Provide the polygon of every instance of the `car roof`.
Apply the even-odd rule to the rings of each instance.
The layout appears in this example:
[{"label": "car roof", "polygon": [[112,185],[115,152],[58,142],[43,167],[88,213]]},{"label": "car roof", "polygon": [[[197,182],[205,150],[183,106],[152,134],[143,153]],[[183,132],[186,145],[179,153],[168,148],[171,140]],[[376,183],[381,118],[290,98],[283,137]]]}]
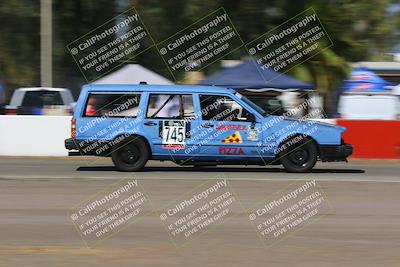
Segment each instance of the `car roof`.
[{"label": "car roof", "polygon": [[41,90],[50,91],[69,91],[69,89],[63,88],[44,87],[26,87],[24,88],[19,88],[15,90],[18,91],[43,91]]},{"label": "car roof", "polygon": [[155,85],[143,84],[137,85],[115,84],[89,84],[83,86],[82,90],[89,91],[116,91],[114,92],[123,91],[131,91],[162,92],[176,92],[197,93],[220,93],[235,92],[234,90],[222,87],[212,86],[187,85]]}]

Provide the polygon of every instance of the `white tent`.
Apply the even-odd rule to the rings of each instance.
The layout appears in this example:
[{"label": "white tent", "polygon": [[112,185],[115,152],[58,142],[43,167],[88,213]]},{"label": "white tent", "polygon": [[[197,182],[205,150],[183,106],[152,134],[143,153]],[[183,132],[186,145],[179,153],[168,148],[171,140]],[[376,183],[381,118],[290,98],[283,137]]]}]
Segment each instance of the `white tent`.
[{"label": "white tent", "polygon": [[158,74],[138,64],[128,64],[114,72],[111,73],[93,82],[93,84],[138,84],[143,81],[149,83],[147,84],[168,85],[173,84],[173,82]]}]

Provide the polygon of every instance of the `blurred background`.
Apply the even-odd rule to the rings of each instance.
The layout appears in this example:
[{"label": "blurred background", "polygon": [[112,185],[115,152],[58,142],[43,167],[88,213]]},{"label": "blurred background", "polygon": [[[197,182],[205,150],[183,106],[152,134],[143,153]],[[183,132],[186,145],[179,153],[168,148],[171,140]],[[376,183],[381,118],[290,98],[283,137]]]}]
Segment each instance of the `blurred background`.
[{"label": "blurred background", "polygon": [[[74,0],[68,1],[52,0],[11,0],[0,2],[0,78],[4,92],[3,103],[8,103],[13,91],[18,87],[41,86],[41,16],[49,16],[52,29],[51,87],[71,88],[75,100],[78,95],[80,87],[86,82],[66,48],[67,44],[133,6],[137,9],[155,41],[161,41],[202,17],[211,11],[223,6],[229,15],[245,43],[250,41],[311,6],[314,8],[330,36],[334,45],[293,70],[289,74],[306,82],[313,84],[324,97],[336,97],[332,93],[340,87],[343,80],[350,74],[352,63],[363,62],[393,62],[400,59],[400,5],[397,0],[361,1],[331,0],[305,1],[260,1],[254,0],[237,1],[179,0],[173,1],[141,0]],[[171,80],[170,74],[158,54],[153,51],[149,51],[134,58],[134,63],[138,63],[149,69]],[[400,82],[400,69],[397,64],[390,69],[389,64],[366,65],[388,81]],[[236,60],[246,56],[246,51],[240,49],[224,58]],[[50,2],[52,6],[52,16],[45,10],[41,12],[41,3],[45,4]],[[207,68],[208,72],[217,71],[220,65],[214,63],[212,68]],[[331,101],[327,99],[328,106]]]},{"label": "blurred background", "polygon": [[[220,7],[224,7],[242,39],[246,44],[312,6],[333,42],[332,46],[287,72],[282,83],[267,90],[248,90],[244,93],[260,106],[272,114],[279,115],[298,106],[307,99],[312,98],[316,100],[311,108],[293,116],[302,117],[313,109],[320,111],[314,114],[315,119],[324,118],[354,120],[376,120],[399,121],[400,114],[400,3],[395,0],[355,1],[341,0],[302,0],[298,1],[280,0],[245,0],[241,1],[191,0],[160,1],[155,0],[12,0],[0,2],[0,113],[10,115],[71,115],[82,84],[87,83],[66,47],[69,43],[130,8],[135,7],[155,42],[160,42]],[[155,47],[154,47],[121,65],[115,72],[99,79],[95,83],[133,83],[144,80],[149,83],[170,84],[175,82]],[[189,72],[180,78],[180,83],[197,84],[211,84],[215,75],[234,75],[234,70],[245,70],[248,53],[245,49],[238,49],[199,72]],[[400,155],[397,142],[393,153]],[[299,85],[285,85],[289,81]]]}]

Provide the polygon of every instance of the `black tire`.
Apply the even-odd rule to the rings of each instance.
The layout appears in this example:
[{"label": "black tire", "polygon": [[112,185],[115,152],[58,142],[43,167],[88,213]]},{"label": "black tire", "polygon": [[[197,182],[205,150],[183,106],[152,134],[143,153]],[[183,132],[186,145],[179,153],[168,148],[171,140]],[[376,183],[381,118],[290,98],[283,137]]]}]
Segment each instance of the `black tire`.
[{"label": "black tire", "polygon": [[148,147],[146,143],[142,138],[136,137],[129,137],[124,140],[113,146],[111,156],[113,162],[115,166],[119,171],[128,172],[138,171],[142,169],[146,164],[150,156],[150,152]]},{"label": "black tire", "polygon": [[317,160],[318,153],[317,148],[315,144],[312,140],[308,139],[303,139],[297,142],[291,142],[291,140],[287,140],[281,147],[279,155],[282,164],[287,172],[296,173],[301,173],[310,172],[315,165]]}]

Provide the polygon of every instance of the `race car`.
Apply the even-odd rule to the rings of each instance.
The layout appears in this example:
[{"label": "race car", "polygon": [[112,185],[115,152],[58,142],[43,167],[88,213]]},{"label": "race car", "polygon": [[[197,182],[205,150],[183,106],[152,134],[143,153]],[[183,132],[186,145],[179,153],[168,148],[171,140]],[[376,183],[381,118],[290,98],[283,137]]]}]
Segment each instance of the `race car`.
[{"label": "race car", "polygon": [[221,165],[226,164],[259,165],[282,164],[287,172],[310,172],[318,160],[325,161],[346,161],[348,156],[352,154],[352,146],[343,142],[342,135],[346,128],[338,126],[306,119],[295,120],[280,116],[271,115],[233,89],[210,86],[166,85],[97,85],[89,84],[82,88],[71,123],[71,138],[65,140],[65,147],[70,151],[69,155],[88,155],[110,157],[119,171],[138,171],[144,168],[148,160],[169,160],[182,165]]}]

